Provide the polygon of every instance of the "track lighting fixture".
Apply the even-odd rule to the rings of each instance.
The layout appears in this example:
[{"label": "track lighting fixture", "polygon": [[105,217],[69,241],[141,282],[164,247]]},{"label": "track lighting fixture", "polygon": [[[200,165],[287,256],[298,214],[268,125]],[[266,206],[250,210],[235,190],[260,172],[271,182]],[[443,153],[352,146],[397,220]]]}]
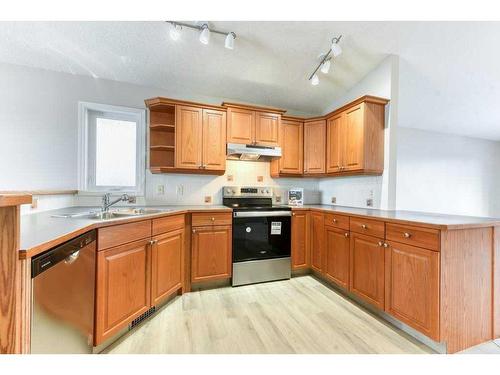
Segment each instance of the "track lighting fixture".
[{"label": "track lighting fixture", "polygon": [[225,48],[228,49],[234,49],[234,41],[236,36],[235,35],[233,32],[229,32],[231,33],[228,33],[225,39]]},{"label": "track lighting fixture", "polygon": [[225,40],[224,45],[226,49],[234,50],[234,42],[237,36],[234,32],[226,32],[209,28],[207,21],[200,25],[198,24],[192,24],[181,22],[170,21],[166,21],[170,26],[169,34],[172,40],[178,40],[180,37],[180,33],[183,28],[187,28],[199,31],[199,40],[201,43],[206,45],[209,44],[210,38],[211,33],[223,35],[225,36]]},{"label": "track lighting fixture", "polygon": [[312,73],[309,77],[308,81],[309,80],[313,86],[319,85],[319,78],[316,71],[320,70],[322,73],[326,74],[330,71],[332,63],[332,59],[336,58],[342,53],[342,49],[338,43],[342,37],[341,35],[332,39],[332,43],[330,49],[325,53],[319,56],[321,60]]},{"label": "track lighting fixture", "polygon": [[206,45],[209,43],[210,37],[210,31],[207,24],[203,24],[199,38],[199,39],[201,43]]},{"label": "track lighting fixture", "polygon": [[180,38],[180,34],[181,26],[178,25],[174,23],[171,23],[170,25],[170,29],[169,34],[171,39],[175,41],[179,39]]}]

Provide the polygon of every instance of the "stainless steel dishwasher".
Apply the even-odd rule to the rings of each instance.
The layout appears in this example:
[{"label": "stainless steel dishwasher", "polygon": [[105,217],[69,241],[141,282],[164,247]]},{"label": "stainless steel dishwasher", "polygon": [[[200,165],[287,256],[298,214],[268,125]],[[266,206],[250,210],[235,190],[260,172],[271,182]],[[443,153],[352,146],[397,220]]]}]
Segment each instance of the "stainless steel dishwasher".
[{"label": "stainless steel dishwasher", "polygon": [[31,267],[32,283],[31,353],[92,353],[94,321],[94,300],[96,257],[96,232],[93,230],[77,237],[32,259]]}]

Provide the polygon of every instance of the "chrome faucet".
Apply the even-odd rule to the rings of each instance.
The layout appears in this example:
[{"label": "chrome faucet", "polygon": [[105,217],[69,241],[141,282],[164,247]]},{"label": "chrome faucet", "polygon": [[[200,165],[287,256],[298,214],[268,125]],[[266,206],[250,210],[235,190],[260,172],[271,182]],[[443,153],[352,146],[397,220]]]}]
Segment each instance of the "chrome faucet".
[{"label": "chrome faucet", "polygon": [[103,196],[102,201],[102,211],[105,212],[109,211],[109,208],[113,205],[117,203],[122,201],[126,201],[129,203],[135,203],[136,201],[136,197],[134,196],[129,196],[128,194],[124,194],[115,200],[111,201],[110,202],[111,194],[107,193]]}]

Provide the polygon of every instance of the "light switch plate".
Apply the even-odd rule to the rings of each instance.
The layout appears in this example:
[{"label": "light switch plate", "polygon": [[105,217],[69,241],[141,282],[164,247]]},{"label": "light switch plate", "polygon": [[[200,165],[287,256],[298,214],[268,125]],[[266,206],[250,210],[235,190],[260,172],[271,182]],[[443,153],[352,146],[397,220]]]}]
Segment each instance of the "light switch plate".
[{"label": "light switch plate", "polygon": [[212,197],[210,196],[205,196],[204,200],[206,204],[207,203],[211,203],[212,201]]},{"label": "light switch plate", "polygon": [[263,182],[263,176],[257,176],[257,181],[259,182]]},{"label": "light switch plate", "polygon": [[336,197],[331,197],[331,202],[332,204],[336,204]]},{"label": "light switch plate", "polygon": [[281,203],[281,196],[277,196],[275,197],[276,203]]},{"label": "light switch plate", "polygon": [[373,207],[373,200],[372,198],[368,198],[366,201],[366,205],[369,207]]},{"label": "light switch plate", "polygon": [[233,175],[227,175],[227,181],[233,181],[234,177]]}]

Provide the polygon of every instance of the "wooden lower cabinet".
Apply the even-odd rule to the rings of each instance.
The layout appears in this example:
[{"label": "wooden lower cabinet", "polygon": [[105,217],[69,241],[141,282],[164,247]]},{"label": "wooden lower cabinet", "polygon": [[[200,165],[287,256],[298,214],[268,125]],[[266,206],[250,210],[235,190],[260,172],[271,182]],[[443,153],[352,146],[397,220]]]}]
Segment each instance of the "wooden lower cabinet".
[{"label": "wooden lower cabinet", "polygon": [[191,271],[191,278],[192,282],[196,282],[223,279],[231,277],[232,265],[232,228],[229,224],[225,226],[215,226],[193,227],[192,232],[192,248]]},{"label": "wooden lower cabinet", "polygon": [[391,242],[385,250],[386,281],[385,310],[398,319],[428,336],[434,340],[439,342],[439,252],[395,242]]},{"label": "wooden lower cabinet", "polygon": [[145,312],[150,308],[150,239],[148,238],[98,252],[97,267],[96,306],[96,332],[94,345],[99,345],[128,325],[131,321]]},{"label": "wooden lower cabinet", "polygon": [[153,238],[151,270],[151,305],[157,305],[177,291],[182,288],[183,270],[184,229],[179,229]]},{"label": "wooden lower cabinet", "polygon": [[292,213],[291,249],[292,270],[295,270],[309,268],[310,263],[309,246],[309,214],[306,212],[297,211]]},{"label": "wooden lower cabinet", "polygon": [[310,242],[311,250],[311,268],[318,272],[323,272],[324,264],[324,214],[320,212],[313,212],[310,214],[311,226],[311,238]]},{"label": "wooden lower cabinet", "polygon": [[383,240],[375,237],[353,233],[351,231],[350,250],[350,279],[349,283],[351,292],[382,310],[384,309],[384,302],[385,266]]},{"label": "wooden lower cabinet", "polygon": [[350,243],[349,232],[345,230],[339,229],[329,226],[325,226],[325,265],[324,274],[326,278],[346,289],[349,288]]}]

